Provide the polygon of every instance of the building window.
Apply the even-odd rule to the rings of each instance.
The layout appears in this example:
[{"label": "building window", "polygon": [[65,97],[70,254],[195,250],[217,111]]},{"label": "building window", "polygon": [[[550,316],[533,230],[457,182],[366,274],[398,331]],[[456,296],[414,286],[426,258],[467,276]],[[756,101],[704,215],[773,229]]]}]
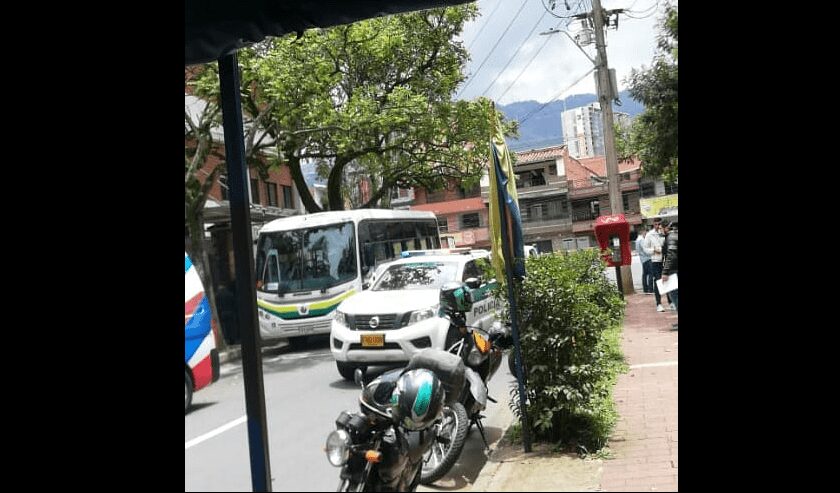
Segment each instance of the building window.
[{"label": "building window", "polygon": [[549,166],[549,175],[552,176],[557,176],[557,165],[555,164]]},{"label": "building window", "polygon": [[629,194],[622,194],[622,199],[624,211],[629,211],[630,209],[630,200]]},{"label": "building window", "polygon": [[553,252],[553,246],[551,240],[544,240],[535,242],[535,246],[536,246],[539,253],[549,253]]},{"label": "building window", "polygon": [[592,200],[590,203],[590,211],[592,215],[596,217],[601,215],[600,214],[600,208],[599,201],[597,200]]},{"label": "building window", "polygon": [[252,203],[256,204],[260,204],[259,182],[259,178],[250,178],[251,190],[251,199]]},{"label": "building window", "polygon": [[266,182],[268,198],[268,206],[278,207],[278,192],[276,183]]},{"label": "building window", "polygon": [[220,187],[221,195],[221,200],[228,200],[228,195],[227,174],[220,174],[218,179]]},{"label": "building window", "polygon": [[678,192],[678,185],[676,182],[672,183],[667,183],[667,182],[664,184],[665,188],[665,193],[666,195],[673,194],[677,194]]},{"label": "building window", "polygon": [[440,217],[438,218],[439,232],[444,233],[448,232],[448,223],[447,218]]},{"label": "building window", "polygon": [[292,188],[289,186],[282,185],[283,197],[284,208],[289,209],[294,209],[292,194]]},{"label": "building window", "polygon": [[465,214],[461,216],[461,229],[474,228],[480,228],[480,218],[478,213],[471,213],[469,214]]},{"label": "building window", "polygon": [[534,187],[535,186],[541,186],[546,185],[542,170],[532,170],[529,177],[530,181],[530,186]]},{"label": "building window", "polygon": [[654,183],[650,182],[645,182],[640,184],[640,192],[642,197],[649,197],[655,195],[655,187]]}]

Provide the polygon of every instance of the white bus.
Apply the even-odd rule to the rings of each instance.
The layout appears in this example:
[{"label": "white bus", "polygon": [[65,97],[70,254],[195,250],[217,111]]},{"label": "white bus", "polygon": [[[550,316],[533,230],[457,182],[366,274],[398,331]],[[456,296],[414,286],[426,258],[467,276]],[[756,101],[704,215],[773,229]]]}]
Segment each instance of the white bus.
[{"label": "white bus", "polygon": [[370,278],[379,264],[400,258],[403,251],[440,248],[440,239],[436,217],[432,212],[371,209],[325,212],[277,219],[265,225],[259,232],[256,257],[257,300],[261,339],[289,338],[290,343],[300,343],[308,335],[329,333],[333,311],[340,302],[367,287]]}]

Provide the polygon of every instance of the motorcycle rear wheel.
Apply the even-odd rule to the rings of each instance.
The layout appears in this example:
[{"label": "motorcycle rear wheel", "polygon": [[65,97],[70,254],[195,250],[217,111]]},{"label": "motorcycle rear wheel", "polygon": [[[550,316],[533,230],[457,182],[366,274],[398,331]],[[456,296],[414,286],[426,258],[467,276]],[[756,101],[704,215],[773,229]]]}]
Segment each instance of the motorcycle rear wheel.
[{"label": "motorcycle rear wheel", "polygon": [[424,455],[420,483],[426,485],[433,483],[448,473],[460,456],[463,449],[470,422],[467,412],[461,403],[457,402],[444,408],[442,421],[435,425],[437,437],[432,444],[430,448]]}]

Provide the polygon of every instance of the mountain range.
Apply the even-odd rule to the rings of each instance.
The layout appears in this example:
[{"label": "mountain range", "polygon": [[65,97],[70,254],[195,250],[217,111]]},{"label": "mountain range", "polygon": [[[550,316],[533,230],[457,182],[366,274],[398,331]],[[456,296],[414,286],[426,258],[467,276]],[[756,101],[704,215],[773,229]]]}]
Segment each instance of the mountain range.
[{"label": "mountain range", "polygon": [[[546,105],[532,100],[515,102],[505,105],[496,105],[508,120],[520,120],[519,139],[507,139],[507,143],[510,149],[515,151],[540,148],[563,143],[561,115],[564,109],[571,109],[587,105],[598,100],[595,94],[576,94],[561,100],[551,102]],[[619,98],[622,103],[621,107],[613,104],[614,111],[626,113],[633,117],[644,111],[644,106],[631,98],[627,90],[619,92]],[[546,107],[533,114],[544,105]]]}]

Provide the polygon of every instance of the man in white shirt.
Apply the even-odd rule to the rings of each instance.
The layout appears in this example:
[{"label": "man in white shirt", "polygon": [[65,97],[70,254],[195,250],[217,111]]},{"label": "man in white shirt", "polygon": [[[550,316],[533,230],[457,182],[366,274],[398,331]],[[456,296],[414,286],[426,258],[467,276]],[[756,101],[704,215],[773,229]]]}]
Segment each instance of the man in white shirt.
[{"label": "man in white shirt", "polygon": [[636,241],[636,248],[643,271],[642,276],[643,292],[646,294],[653,294],[654,292],[653,281],[651,271],[651,256],[644,251],[644,242],[647,231],[643,226],[639,232]]},{"label": "man in white shirt", "polygon": [[[655,218],[652,230],[648,232],[644,240],[643,249],[647,254],[651,256],[651,271],[654,283],[654,292],[657,312],[664,312],[665,310],[661,303],[661,296],[655,282],[661,278],[663,262],[662,248],[664,243],[664,235],[662,231],[661,218]],[[672,310],[676,309],[672,306]]]}]

